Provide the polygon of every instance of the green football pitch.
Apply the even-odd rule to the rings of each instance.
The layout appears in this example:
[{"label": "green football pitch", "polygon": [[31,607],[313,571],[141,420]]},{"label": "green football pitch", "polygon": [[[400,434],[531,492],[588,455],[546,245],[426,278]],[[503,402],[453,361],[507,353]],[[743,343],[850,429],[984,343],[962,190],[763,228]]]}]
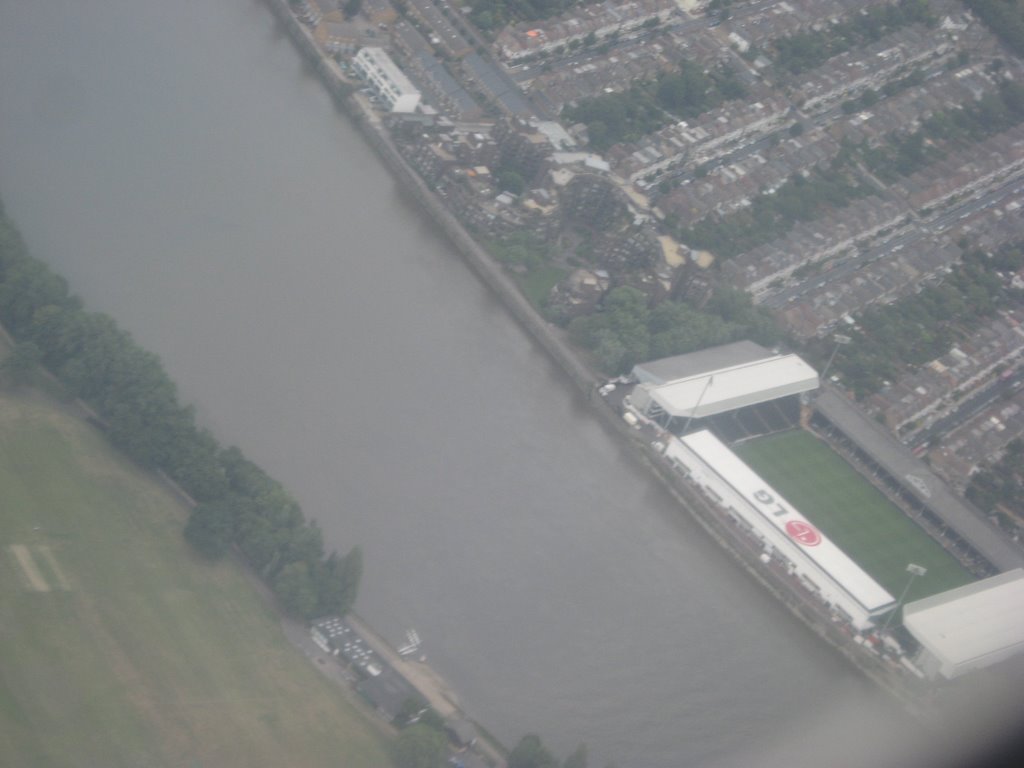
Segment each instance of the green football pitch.
[{"label": "green football pitch", "polygon": [[735,448],[736,454],[887,590],[897,598],[908,583],[907,563],[913,563],[927,568],[927,574],[914,580],[906,599],[911,601],[968,583],[975,580],[957,561],[824,442],[805,431],[793,431],[753,440]]}]

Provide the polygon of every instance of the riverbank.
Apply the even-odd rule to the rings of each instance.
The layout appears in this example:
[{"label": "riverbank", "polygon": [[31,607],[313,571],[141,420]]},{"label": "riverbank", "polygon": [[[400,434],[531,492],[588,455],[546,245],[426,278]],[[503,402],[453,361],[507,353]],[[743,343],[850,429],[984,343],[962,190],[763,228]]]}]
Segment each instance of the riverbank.
[{"label": "riverbank", "polygon": [[0,529],[5,546],[0,549],[0,653],[4,659],[4,706],[0,708],[0,742],[5,766],[119,766],[123,765],[332,766],[342,754],[346,765],[374,768],[389,764],[389,742],[361,701],[325,681],[283,638],[276,614],[252,583],[251,572],[231,562],[199,563],[180,533],[188,511],[160,482],[110,446],[107,438],[61,400],[27,386],[0,391],[0,500],[5,504]]},{"label": "riverbank", "polygon": [[399,153],[370,107],[352,91],[334,62],[320,52],[307,29],[293,17],[285,0],[266,0],[300,52],[321,79],[339,106],[353,121],[401,186],[412,194],[432,222],[441,229],[459,254],[486,286],[497,295],[515,319],[560,367],[594,407],[603,425],[639,449],[635,454],[670,492],[708,535],[806,626],[827,642],[862,673],[919,715],[914,692],[901,687],[903,680],[890,674],[881,660],[871,656],[834,626],[827,616],[819,614],[778,576],[764,569],[757,559],[757,554],[698,493],[664,465],[658,452],[642,440],[596,392],[597,377],[522,295],[500,265],[474,240]]}]

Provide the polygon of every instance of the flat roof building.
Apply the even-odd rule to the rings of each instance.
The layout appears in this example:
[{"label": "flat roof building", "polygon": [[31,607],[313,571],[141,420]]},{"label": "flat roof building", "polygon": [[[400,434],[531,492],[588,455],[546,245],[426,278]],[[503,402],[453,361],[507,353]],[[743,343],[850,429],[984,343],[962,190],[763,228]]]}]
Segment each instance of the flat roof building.
[{"label": "flat roof building", "polygon": [[365,47],[360,50],[353,60],[353,65],[359,73],[391,112],[404,113],[414,112],[420,103],[421,94],[385,51],[378,47]]},{"label": "flat roof building", "polygon": [[748,340],[634,366],[633,375],[640,383],[635,387],[631,396],[632,405],[650,418],[657,418],[667,415],[668,419],[689,418],[699,419],[780,398],[813,390],[820,386],[817,372],[796,354],[775,354]]},{"label": "flat roof building", "polygon": [[709,431],[703,430],[682,437],[669,439],[664,455],[671,465],[699,486],[705,495],[763,544],[766,552],[779,557],[791,574],[797,577],[805,587],[843,616],[859,631],[873,627],[874,619],[895,607],[895,599],[858,565],[805,518],[787,501],[735,455],[730,449]]},{"label": "flat roof building", "polygon": [[907,604],[903,610],[903,624],[924,649],[916,662],[928,676],[953,678],[972,670],[989,666],[1024,651],[1024,569],[1017,569]]}]

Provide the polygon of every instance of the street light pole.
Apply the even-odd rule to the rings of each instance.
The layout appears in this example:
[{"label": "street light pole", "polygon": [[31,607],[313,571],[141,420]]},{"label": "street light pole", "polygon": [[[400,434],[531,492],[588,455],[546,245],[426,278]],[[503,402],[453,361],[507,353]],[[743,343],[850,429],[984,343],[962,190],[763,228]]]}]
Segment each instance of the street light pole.
[{"label": "street light pole", "polygon": [[888,616],[879,633],[884,633],[887,629],[892,619],[899,610],[906,596],[915,577],[920,576],[924,576],[927,572],[927,568],[911,563],[907,565],[906,570],[910,575],[906,584],[895,606]]},{"label": "street light pole", "polygon": [[852,339],[850,337],[840,334],[834,334],[833,338],[836,344],[820,377],[823,380],[825,380],[828,372],[839,350],[840,346],[851,343]]}]

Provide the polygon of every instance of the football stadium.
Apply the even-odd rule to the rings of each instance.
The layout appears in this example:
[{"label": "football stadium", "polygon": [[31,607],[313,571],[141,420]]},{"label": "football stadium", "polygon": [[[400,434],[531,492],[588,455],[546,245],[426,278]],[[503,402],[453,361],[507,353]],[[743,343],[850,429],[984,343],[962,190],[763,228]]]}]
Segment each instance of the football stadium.
[{"label": "football stadium", "polygon": [[670,441],[664,453],[670,464],[690,479],[745,532],[760,541],[768,561],[774,558],[811,593],[816,594],[842,618],[861,631],[871,628],[876,618],[892,610],[896,604],[896,599],[815,526],[778,492],[741,461],[738,456],[708,430],[701,430]]},{"label": "football stadium", "polygon": [[797,508],[816,526],[885,588],[897,596],[908,583],[907,564],[914,563],[927,569],[926,575],[915,578],[905,599],[914,600],[967,584],[974,579],[960,563],[820,439],[802,429],[750,440],[736,447],[735,451],[742,460]]},{"label": "football stadium", "polygon": [[926,599],[1024,565],[1024,558],[1010,548],[982,517],[952,495],[923,464],[835,392],[817,392],[820,383],[816,371],[795,354],[781,354],[746,341],[637,365],[631,374],[635,385],[624,404],[632,423],[648,424],[667,463],[701,490],[704,496],[762,550],[761,560],[766,566],[784,569],[793,580],[859,633],[891,621],[903,602]]}]

